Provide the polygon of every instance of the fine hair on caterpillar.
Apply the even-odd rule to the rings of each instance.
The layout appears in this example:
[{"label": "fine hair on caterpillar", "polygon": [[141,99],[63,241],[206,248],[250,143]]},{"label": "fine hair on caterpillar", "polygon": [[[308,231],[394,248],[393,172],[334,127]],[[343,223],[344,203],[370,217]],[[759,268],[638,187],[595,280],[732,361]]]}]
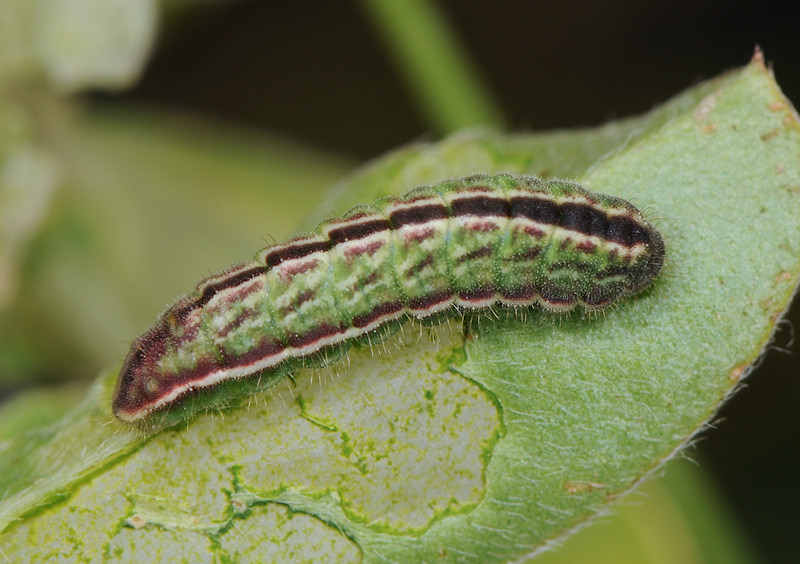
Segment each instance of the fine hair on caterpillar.
[{"label": "fine hair on caterpillar", "polygon": [[619,198],[589,191],[569,181],[498,173],[455,179],[355,208],[343,216],[321,223],[315,231],[263,249],[252,260],[201,281],[193,291],[173,304],[146,333],[134,341],[119,376],[113,402],[113,413],[124,422],[143,425],[175,423],[271,387],[304,366],[327,366],[346,355],[352,344],[381,345],[412,319],[427,327],[472,310],[480,310],[484,320],[506,308],[516,312],[535,306],[549,312],[563,313],[579,308],[590,313],[602,310],[650,285],[662,269],[665,253],[662,237],[633,204]]}]

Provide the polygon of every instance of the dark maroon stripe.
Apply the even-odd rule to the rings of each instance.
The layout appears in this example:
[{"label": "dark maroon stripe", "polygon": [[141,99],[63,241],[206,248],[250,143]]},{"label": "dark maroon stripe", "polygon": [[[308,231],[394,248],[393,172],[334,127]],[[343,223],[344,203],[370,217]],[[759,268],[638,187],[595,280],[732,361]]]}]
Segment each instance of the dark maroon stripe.
[{"label": "dark maroon stripe", "polygon": [[261,341],[257,347],[249,351],[239,355],[232,359],[231,363],[231,367],[239,367],[251,365],[277,355],[284,351],[287,347],[282,343],[277,341],[272,338],[266,338]]},{"label": "dark maroon stripe", "polygon": [[534,299],[536,295],[536,290],[531,286],[529,287],[522,287],[502,290],[501,293],[502,297],[510,301],[525,301]]},{"label": "dark maroon stripe", "polygon": [[602,307],[609,304],[618,298],[622,294],[621,290],[610,287],[605,287],[607,288],[595,289],[581,300],[588,306],[593,307]]},{"label": "dark maroon stripe", "polygon": [[425,310],[436,305],[447,301],[452,298],[452,292],[443,291],[442,292],[438,292],[423,298],[414,298],[409,300],[409,307],[414,310]]},{"label": "dark maroon stripe", "polygon": [[310,300],[316,296],[316,292],[310,289],[306,289],[297,295],[289,309],[289,311],[295,311],[300,308],[302,304]]},{"label": "dark maroon stripe", "polygon": [[511,209],[508,199],[490,197],[482,195],[455,199],[451,202],[452,214],[455,217],[468,216],[474,216],[485,217],[489,216],[500,217],[510,217]]},{"label": "dark maroon stripe", "polygon": [[459,296],[462,300],[470,302],[481,302],[494,297],[496,292],[494,288],[491,287],[487,288],[476,288],[459,292]]},{"label": "dark maroon stripe", "polygon": [[527,249],[523,252],[512,255],[511,259],[515,262],[534,261],[541,253],[542,247],[538,246]]},{"label": "dark maroon stripe", "polygon": [[140,376],[141,380],[139,384],[139,394],[147,400],[143,402],[144,405],[158,400],[159,398],[177,388],[188,388],[183,391],[179,397],[181,397],[191,392],[193,388],[186,385],[202,380],[210,374],[225,368],[212,359],[204,357],[198,358],[195,366],[192,370],[182,371],[176,373],[158,374],[160,387],[151,393],[147,389],[145,384],[150,378]]},{"label": "dark maroon stripe", "polygon": [[201,307],[208,303],[218,291],[239,285],[251,279],[263,274],[268,270],[263,266],[257,266],[226,278],[216,283],[207,285],[204,289],[202,295],[193,302],[194,307]]},{"label": "dark maroon stripe", "polygon": [[556,225],[560,214],[556,203],[551,200],[534,196],[520,196],[511,198],[510,203],[510,217],[523,217],[542,224],[551,225]]},{"label": "dark maroon stripe", "polygon": [[389,218],[394,229],[398,229],[405,225],[419,224],[434,220],[445,219],[448,217],[448,209],[442,204],[432,204],[428,205],[424,205],[395,210],[390,214]]},{"label": "dark maroon stripe", "polygon": [[492,256],[494,250],[490,247],[481,247],[470,252],[460,257],[457,262],[461,263],[464,262],[479,258],[484,258]]},{"label": "dark maroon stripe", "polygon": [[537,226],[529,225],[524,225],[523,231],[525,234],[538,239],[545,236],[545,231]]},{"label": "dark maroon stripe", "polygon": [[357,223],[332,229],[328,233],[329,238],[335,243],[345,242],[351,240],[355,240],[363,238],[377,232],[391,229],[391,224],[388,219],[374,219],[361,223]]},{"label": "dark maroon stripe", "polygon": [[223,327],[219,332],[221,336],[226,336],[233,330],[241,326],[244,322],[254,318],[260,315],[260,312],[258,310],[250,309],[246,309],[239,315],[230,323]]},{"label": "dark maroon stripe", "polygon": [[559,245],[559,251],[563,251],[570,247],[572,243],[572,241],[571,237],[566,237]]},{"label": "dark maroon stripe", "polygon": [[290,335],[288,339],[289,346],[296,348],[302,348],[312,344],[320,340],[343,333],[344,329],[340,326],[335,326],[327,324],[323,324],[305,333],[296,335]]},{"label": "dark maroon stripe", "polygon": [[559,224],[562,228],[590,235],[601,237],[605,236],[608,224],[608,219],[605,213],[591,206],[584,204],[566,202],[560,206],[561,216]]},{"label": "dark maroon stripe", "polygon": [[132,350],[125,362],[125,368],[124,373],[134,372],[140,370],[146,359],[145,352],[141,346],[136,345],[136,349]]},{"label": "dark maroon stripe", "polygon": [[396,302],[389,302],[381,304],[374,308],[369,312],[357,315],[353,319],[353,324],[355,327],[362,328],[367,327],[375,321],[382,318],[402,311],[403,307],[403,303],[398,301]]},{"label": "dark maroon stripe", "polygon": [[571,306],[576,303],[576,299],[574,295],[567,295],[553,291],[543,289],[540,293],[541,297],[545,302],[554,306]]},{"label": "dark maroon stripe", "polygon": [[610,304],[614,300],[609,297],[596,296],[594,297],[589,297],[584,299],[583,301],[586,306],[599,308],[604,307]]},{"label": "dark maroon stripe", "polygon": [[627,216],[616,216],[609,219],[605,237],[607,239],[625,246],[632,246],[638,244],[645,244],[650,242],[650,236],[647,230],[631,218]]},{"label": "dark maroon stripe", "polygon": [[423,241],[436,235],[437,231],[434,227],[421,227],[411,230],[405,234],[403,238],[407,243],[411,242],[420,243]]},{"label": "dark maroon stripe", "polygon": [[433,253],[428,253],[423,259],[413,266],[405,271],[404,277],[415,276],[419,274],[426,268],[434,263],[435,259]]},{"label": "dark maroon stripe", "polygon": [[353,243],[346,248],[344,252],[344,256],[349,259],[365,255],[372,255],[379,250],[385,245],[385,241],[381,239],[364,244],[365,243]]},{"label": "dark maroon stripe", "polygon": [[299,242],[282,247],[267,254],[265,263],[269,267],[274,267],[287,260],[302,258],[319,251],[328,251],[332,246],[331,241],[315,241],[309,242],[299,241]]}]

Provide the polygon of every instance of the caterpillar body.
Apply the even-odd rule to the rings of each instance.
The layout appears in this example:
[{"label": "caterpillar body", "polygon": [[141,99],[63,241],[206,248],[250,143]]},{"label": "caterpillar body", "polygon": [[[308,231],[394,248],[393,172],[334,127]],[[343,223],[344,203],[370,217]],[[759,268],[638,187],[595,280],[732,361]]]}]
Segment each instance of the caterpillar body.
[{"label": "caterpillar body", "polygon": [[646,288],[659,274],[666,254],[662,237],[632,204],[619,198],[588,191],[569,181],[503,174],[470,176],[416,189],[400,197],[383,199],[371,205],[356,207],[342,217],[321,223],[314,232],[262,250],[250,261],[199,282],[194,291],[173,304],[147,332],[134,341],[119,375],[112,405],[115,416],[127,423],[147,422],[157,415],[182,420],[198,411],[271,385],[309,361],[324,362],[330,352],[344,351],[354,341],[395,326],[410,318],[423,319],[453,307],[474,308],[539,305],[547,310],[564,311],[579,306],[593,311]]}]

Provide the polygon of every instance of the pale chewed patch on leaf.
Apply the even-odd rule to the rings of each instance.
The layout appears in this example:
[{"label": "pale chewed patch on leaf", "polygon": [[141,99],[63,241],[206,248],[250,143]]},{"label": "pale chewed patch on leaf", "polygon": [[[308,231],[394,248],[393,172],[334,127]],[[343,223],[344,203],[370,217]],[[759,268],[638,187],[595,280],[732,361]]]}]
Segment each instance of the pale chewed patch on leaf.
[{"label": "pale chewed patch on leaf", "polygon": [[[198,419],[190,427],[191,432],[210,437],[214,454],[234,470],[238,487],[236,496],[243,508],[277,501],[316,514],[324,504],[313,500],[333,494],[343,513],[340,524],[367,523],[371,530],[398,533],[424,530],[439,516],[467,511],[482,500],[485,490],[485,468],[504,429],[493,397],[479,386],[457,373],[455,363],[463,346],[460,324],[454,321],[445,329],[420,328],[418,324],[409,324],[379,347],[357,346],[350,351],[347,377],[340,378],[333,368],[321,382],[318,374],[311,370],[298,372],[295,384],[253,396],[249,409],[227,413],[224,426],[209,417]],[[341,394],[358,403],[358,410],[341,410]],[[310,505],[299,507],[285,492],[299,492]],[[417,343],[414,357],[403,355],[404,343]],[[280,433],[265,433],[262,429],[280,429]],[[253,420],[259,421],[259,429],[251,429]],[[336,386],[337,394],[330,394],[329,386]]]}]

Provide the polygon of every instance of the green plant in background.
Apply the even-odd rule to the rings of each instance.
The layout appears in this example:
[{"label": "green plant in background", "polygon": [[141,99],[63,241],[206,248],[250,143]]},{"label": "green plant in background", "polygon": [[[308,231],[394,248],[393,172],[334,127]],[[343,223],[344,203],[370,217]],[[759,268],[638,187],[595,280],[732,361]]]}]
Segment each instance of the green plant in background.
[{"label": "green plant in background", "polygon": [[[0,385],[10,387],[30,373],[58,373],[76,356],[124,355],[127,341],[148,325],[159,306],[194,283],[198,264],[219,268],[250,256],[265,229],[278,240],[292,233],[303,209],[318,208],[305,226],[335,210],[454,176],[504,171],[574,178],[591,189],[614,193],[651,205],[669,251],[664,276],[645,294],[601,316],[554,317],[536,310],[475,317],[433,328],[409,327],[378,351],[360,346],[333,370],[303,371],[272,394],[257,396],[242,408],[208,415],[148,438],[114,420],[109,411],[116,370],[101,374],[84,399],[67,407],[62,393],[19,397],[0,411],[0,554],[12,559],[78,558],[223,560],[320,559],[505,561],[536,554],[555,544],[646,478],[701,429],[759,355],[794,289],[800,268],[800,167],[797,118],[758,56],[746,67],[696,87],[646,115],[588,130],[540,134],[468,131],[398,150],[355,172],[326,194],[321,191],[354,164],[337,157],[220,127],[189,124],[153,113],[80,111],[61,93],[92,85],[119,84],[135,76],[150,46],[155,9],[151,2],[130,2],[109,18],[131,25],[121,30],[97,23],[77,35],[69,4],[19,2],[4,8],[26,33],[2,34],[5,65],[2,94],[1,263]],[[749,559],[698,473],[678,463],[645,487],[652,498],[640,507],[622,507],[611,523],[586,528],[562,548],[566,556],[599,558],[598,545],[615,561]],[[443,71],[425,69],[405,29],[429,29],[426,63],[466,69],[443,26],[425,3],[364,2],[381,24],[429,107],[464,107],[436,125],[443,134],[463,125],[500,121],[466,70],[451,77],[458,88],[441,94],[434,84]],[[128,68],[104,61],[113,45]]]}]

